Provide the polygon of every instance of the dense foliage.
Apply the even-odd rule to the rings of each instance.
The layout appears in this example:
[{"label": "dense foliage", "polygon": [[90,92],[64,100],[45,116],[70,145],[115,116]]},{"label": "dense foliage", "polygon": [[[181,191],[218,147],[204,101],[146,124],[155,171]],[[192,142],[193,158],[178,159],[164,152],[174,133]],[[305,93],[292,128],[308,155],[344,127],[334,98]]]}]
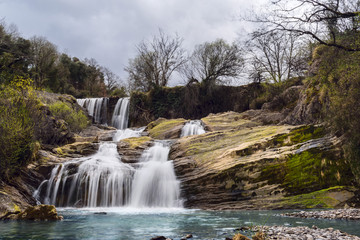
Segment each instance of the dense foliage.
[{"label": "dense foliage", "polygon": [[71,57],[64,53],[59,53],[56,46],[42,37],[34,37],[29,40],[20,37],[18,33],[7,31],[5,23],[0,23],[0,84],[9,84],[15,76],[30,78],[34,80],[34,86],[38,89],[45,89],[52,92],[70,94],[79,97],[99,97],[116,94],[116,90],[122,87],[120,85],[119,77],[108,69],[100,66],[94,59],[86,59],[82,61],[75,57]]},{"label": "dense foliage", "polygon": [[32,159],[36,150],[37,145],[34,134],[34,122],[31,116],[31,112],[36,108],[37,102],[33,90],[30,85],[31,83],[30,79],[16,78],[12,85],[1,89],[0,94],[0,142],[0,178],[5,180],[9,178]]},{"label": "dense foliage", "polygon": [[49,108],[52,114],[59,119],[63,119],[68,125],[71,131],[75,132],[79,132],[85,128],[88,124],[88,119],[84,113],[83,111],[79,110],[77,111],[69,106],[68,104],[60,101],[57,101],[49,106]]},{"label": "dense foliage", "polygon": [[360,131],[359,133],[360,125],[360,52],[352,52],[343,50],[338,48],[321,46],[314,53],[313,65],[318,65],[317,74],[309,79],[309,94],[318,95],[323,105],[323,112],[331,126],[333,131],[338,135],[343,137],[344,143],[345,157],[349,162],[356,177],[358,182],[360,182]]}]

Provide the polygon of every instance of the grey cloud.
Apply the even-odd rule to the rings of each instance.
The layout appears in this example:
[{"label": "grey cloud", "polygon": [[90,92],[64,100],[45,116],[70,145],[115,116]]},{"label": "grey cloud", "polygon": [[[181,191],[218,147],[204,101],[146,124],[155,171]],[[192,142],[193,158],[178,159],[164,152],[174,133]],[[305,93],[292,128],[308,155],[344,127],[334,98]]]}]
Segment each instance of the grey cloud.
[{"label": "grey cloud", "polygon": [[67,50],[68,54],[82,58],[94,58],[102,65],[108,67],[123,78],[127,77],[122,68],[128,64],[128,59],[134,57],[136,44],[157,34],[159,28],[170,34],[176,33],[184,39],[184,47],[191,51],[194,46],[203,42],[223,38],[231,42],[235,40],[238,33],[244,29],[241,22],[232,20],[235,15],[249,8],[247,0],[119,0],[33,0],[14,0],[10,1],[0,1],[0,16],[5,17],[6,23],[15,23],[26,38],[35,35],[43,36],[58,46],[60,50]]}]

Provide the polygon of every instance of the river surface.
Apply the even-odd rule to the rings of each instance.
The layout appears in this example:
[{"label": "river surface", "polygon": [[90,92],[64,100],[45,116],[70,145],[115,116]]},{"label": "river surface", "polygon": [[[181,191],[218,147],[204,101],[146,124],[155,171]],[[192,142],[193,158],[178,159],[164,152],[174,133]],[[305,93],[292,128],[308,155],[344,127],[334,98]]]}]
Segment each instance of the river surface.
[{"label": "river surface", "polygon": [[[231,237],[236,233],[235,229],[244,226],[265,225],[306,226],[310,227],[315,225],[321,228],[333,227],[354,235],[360,236],[360,231],[359,222],[342,220],[329,220],[305,219],[282,217],[278,215],[286,211],[209,211],[177,209],[146,209],[112,208],[76,209],[64,208],[57,211],[64,216],[64,220],[56,222],[42,222],[10,221],[0,222],[0,239],[98,239],[145,240],[157,236],[164,236],[177,240],[183,237],[187,234],[193,234],[193,239],[225,239],[225,237]],[[98,212],[106,212],[106,215],[94,214]]]}]

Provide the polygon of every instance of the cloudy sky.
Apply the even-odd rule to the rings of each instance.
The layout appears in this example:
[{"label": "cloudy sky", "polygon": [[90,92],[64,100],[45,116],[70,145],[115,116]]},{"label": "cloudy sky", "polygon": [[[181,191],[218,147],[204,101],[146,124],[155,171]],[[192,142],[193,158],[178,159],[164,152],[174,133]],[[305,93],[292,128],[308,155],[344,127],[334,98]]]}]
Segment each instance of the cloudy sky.
[{"label": "cloudy sky", "polygon": [[[43,36],[58,46],[58,50],[81,59],[88,58],[95,58],[99,64],[109,68],[125,80],[127,76],[123,69],[127,64],[129,59],[134,57],[136,53],[135,46],[144,39],[148,39],[157,34],[160,28],[167,34],[177,34],[184,39],[183,45],[186,50],[191,51],[196,44],[221,38],[231,42],[244,35],[251,29],[247,24],[238,20],[239,16],[253,8],[259,7],[264,0],[255,0],[251,1],[245,0],[0,0],[0,19],[3,18],[7,24],[15,24],[23,37],[28,38],[35,36]],[[176,85],[179,80],[174,80],[169,84]]]}]

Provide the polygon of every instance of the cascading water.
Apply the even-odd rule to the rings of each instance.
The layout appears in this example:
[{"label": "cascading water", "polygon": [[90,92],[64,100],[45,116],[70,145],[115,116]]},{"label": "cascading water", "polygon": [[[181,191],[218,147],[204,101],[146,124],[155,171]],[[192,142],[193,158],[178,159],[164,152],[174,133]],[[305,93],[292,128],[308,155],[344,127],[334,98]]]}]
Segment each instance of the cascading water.
[{"label": "cascading water", "polygon": [[[58,165],[53,169],[49,180],[45,180],[34,194],[38,195],[38,200],[47,204],[53,204],[57,206],[78,206],[95,207],[99,206],[106,207],[122,206],[128,203],[128,199],[131,189],[131,180],[134,172],[134,168],[127,164],[122,163],[116,147],[116,143],[102,143],[97,153],[92,156],[71,161]],[[47,186],[44,199],[41,199],[43,188],[46,182]]]},{"label": "cascading water", "polygon": [[97,153],[92,156],[78,159],[57,165],[53,169],[49,180],[45,180],[34,193],[34,197],[40,202],[48,204],[53,204],[57,206],[108,207],[128,206],[135,207],[181,207],[180,194],[180,184],[175,175],[172,162],[167,160],[170,147],[165,144],[157,141],[154,146],[145,151],[140,158],[139,168],[135,168],[128,164],[122,163],[119,155],[117,151],[115,143],[102,143]]},{"label": "cascading water", "polygon": [[117,142],[123,139],[134,137],[140,137],[142,133],[145,129],[147,127],[140,127],[142,128],[133,129],[129,129],[129,128],[122,130],[117,130],[113,137],[113,141],[115,141]]},{"label": "cascading water", "polygon": [[114,111],[112,116],[111,125],[118,129],[126,129],[128,126],[129,106],[129,99],[128,97],[126,98],[120,98],[117,102],[116,107],[115,105]]},{"label": "cascading water", "polygon": [[192,120],[188,122],[183,126],[181,133],[181,137],[183,137],[193,135],[199,135],[205,133],[205,130],[201,120]]},{"label": "cascading water", "polygon": [[[168,157],[170,146],[164,142],[157,142],[143,153],[138,164],[130,164],[121,162],[121,158],[117,151],[117,144],[113,142],[102,142],[97,153],[91,156],[72,160],[54,167],[48,180],[43,181],[33,195],[38,201],[63,207],[81,206],[84,207],[110,207],[129,206],[138,208],[141,207],[181,207],[180,194],[180,184],[175,175],[172,161],[168,161]],[[122,139],[140,136],[146,127],[133,130],[131,129],[126,129],[128,120],[129,110],[129,98],[122,98],[117,102],[112,119],[112,124],[119,129],[113,138],[116,142]],[[78,99],[79,104],[87,108],[90,114],[96,116],[102,112],[97,110],[102,107],[102,99]]]},{"label": "cascading water", "polygon": [[89,115],[93,117],[95,123],[107,124],[106,113],[109,99],[107,98],[87,98],[83,99],[77,99],[77,103],[81,106],[87,109]]},{"label": "cascading water", "polygon": [[132,185],[132,192],[130,200],[130,205],[134,207],[181,207],[180,196],[180,183],[176,178],[172,161],[168,161],[168,156],[170,148],[169,146],[162,142],[156,142],[154,146],[145,151],[140,158],[140,168],[136,171]]}]

